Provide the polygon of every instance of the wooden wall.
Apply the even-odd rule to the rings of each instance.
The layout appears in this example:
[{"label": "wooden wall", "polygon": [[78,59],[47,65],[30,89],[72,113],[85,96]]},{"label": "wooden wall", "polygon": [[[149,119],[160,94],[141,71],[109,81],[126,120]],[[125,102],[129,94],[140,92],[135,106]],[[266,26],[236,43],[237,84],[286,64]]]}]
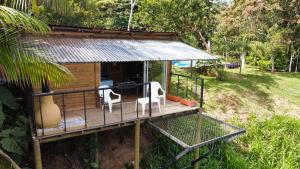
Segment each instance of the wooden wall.
[{"label": "wooden wall", "polygon": [[[54,88],[50,86],[50,90],[57,92],[77,90],[92,89],[92,88],[96,89],[99,87],[100,83],[100,63],[73,63],[71,64],[67,64],[63,65],[66,66],[72,73],[75,77],[76,79],[69,83],[63,86],[58,88]],[[72,110],[79,110],[83,109],[84,105],[83,98],[83,94],[81,91],[80,93],[66,94],[64,96],[64,100],[65,110],[69,111]],[[86,92],[86,104],[87,108],[94,108],[98,106],[99,104],[99,97],[98,92]],[[60,95],[56,95],[58,96],[54,96],[54,101],[60,108],[62,111],[62,96]],[[37,109],[39,105],[38,98],[36,98],[35,101],[35,108]],[[39,92],[41,91],[40,87],[36,87],[34,92]]]}]

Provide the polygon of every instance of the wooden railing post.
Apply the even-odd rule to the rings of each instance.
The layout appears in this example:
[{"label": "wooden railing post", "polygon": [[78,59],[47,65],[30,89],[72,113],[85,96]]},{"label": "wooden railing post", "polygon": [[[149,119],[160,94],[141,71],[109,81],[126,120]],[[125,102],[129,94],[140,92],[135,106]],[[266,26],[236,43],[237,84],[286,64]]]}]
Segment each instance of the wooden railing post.
[{"label": "wooden railing post", "polygon": [[200,100],[200,108],[203,108],[203,103],[204,97],[203,99],[204,93],[204,80],[205,79],[201,78],[201,87]]},{"label": "wooden railing post", "polygon": [[152,89],[151,85],[151,81],[149,84],[149,117],[152,117],[152,103],[151,98],[152,100],[152,95],[151,92],[152,94],[151,87]]},{"label": "wooden railing post", "polygon": [[87,115],[86,102],[86,95],[84,91],[83,94],[83,98],[84,112],[84,116],[85,124],[85,128],[87,128]]},{"label": "wooden railing post", "polygon": [[103,115],[104,125],[106,125],[106,121],[105,108],[105,99],[104,90],[106,89],[103,89],[102,92],[103,96],[102,101],[103,111]]},{"label": "wooden railing post", "polygon": [[139,96],[139,91],[138,93],[139,88],[138,87],[140,86],[136,85],[135,88],[136,86],[136,100],[137,98],[136,103],[136,114],[137,112],[136,116],[137,120],[139,118],[139,114],[138,107],[139,109],[138,104],[139,106],[138,102]]},{"label": "wooden railing post", "polygon": [[62,108],[63,112],[64,124],[64,131],[66,132],[67,131],[66,118],[65,104],[65,99],[64,101],[65,97],[64,99],[64,94],[61,95],[62,99]]},{"label": "wooden railing post", "polygon": [[179,75],[177,75],[177,86],[176,93],[178,97],[179,95]]},{"label": "wooden railing post", "polygon": [[38,97],[39,101],[39,105],[40,115],[41,122],[42,132],[42,136],[44,136],[44,129],[43,118],[43,114],[41,100],[41,96]]},{"label": "wooden railing post", "polygon": [[32,127],[33,132],[32,130],[32,132],[33,136],[37,136],[37,128],[36,123],[35,110],[35,106],[33,93],[30,93],[30,105],[31,103],[30,108],[32,122],[31,120],[32,124],[33,122]]}]

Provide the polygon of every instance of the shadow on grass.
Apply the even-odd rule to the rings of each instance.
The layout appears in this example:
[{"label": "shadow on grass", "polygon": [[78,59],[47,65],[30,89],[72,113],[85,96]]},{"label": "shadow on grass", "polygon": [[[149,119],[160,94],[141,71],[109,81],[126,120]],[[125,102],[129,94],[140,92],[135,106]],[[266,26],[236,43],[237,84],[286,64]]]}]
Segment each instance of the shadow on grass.
[{"label": "shadow on grass", "polygon": [[272,110],[273,110],[273,102],[270,96],[270,94],[269,90],[271,86],[273,87],[279,84],[275,81],[276,77],[271,75],[268,73],[259,72],[255,72],[255,74],[243,74],[241,75],[237,73],[227,72],[225,72],[222,80],[218,80],[214,78],[209,78],[206,80],[205,87],[208,89],[212,88],[215,89],[215,92],[234,91],[241,95],[241,98],[245,98],[256,101],[259,105],[263,106],[267,106],[267,109]]},{"label": "shadow on grass", "polygon": [[275,75],[286,78],[290,78],[299,79],[300,81],[300,72],[294,73],[296,72],[281,72],[279,73],[275,73]]},{"label": "shadow on grass", "polygon": [[[204,95],[209,95],[214,97],[219,104],[219,102],[226,107],[228,104],[230,109],[236,105],[238,106],[242,104],[242,100],[232,100],[232,98],[244,98],[248,100],[271,111],[274,110],[274,105],[273,101],[271,97],[272,93],[271,94],[270,88],[276,87],[279,84],[275,81],[278,76],[265,72],[257,70],[252,70],[251,72],[247,72],[241,75],[238,73],[227,71],[222,72],[222,78],[221,80],[211,77],[203,76],[199,74],[193,76],[200,77],[204,77],[205,81],[204,88],[205,90]],[[183,97],[193,99],[199,101],[200,88],[200,84],[198,84],[198,95],[195,94],[195,87],[191,85],[186,89],[185,80],[181,80],[179,86],[178,95],[177,92],[177,80],[172,78],[171,93]],[[292,73],[287,73],[288,77],[294,77]],[[237,93],[235,97],[230,91]],[[193,81],[193,85],[196,83]],[[212,94],[208,92],[214,92]],[[209,100],[204,100],[205,102]],[[222,94],[221,96],[218,94]],[[238,109],[238,107],[235,108]]]}]

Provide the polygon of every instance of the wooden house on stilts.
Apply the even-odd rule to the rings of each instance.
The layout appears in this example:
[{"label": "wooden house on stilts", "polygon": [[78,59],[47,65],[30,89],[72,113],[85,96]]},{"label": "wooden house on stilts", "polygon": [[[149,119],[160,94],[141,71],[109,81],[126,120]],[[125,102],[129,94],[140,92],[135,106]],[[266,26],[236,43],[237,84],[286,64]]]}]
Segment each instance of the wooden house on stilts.
[{"label": "wooden house on stilts", "polygon": [[[133,32],[64,27],[52,26],[52,32],[46,35],[34,34],[28,34],[23,38],[27,41],[36,41],[34,47],[42,50],[47,58],[68,68],[74,76],[75,80],[59,88],[48,85],[51,92],[42,92],[41,86],[35,86],[32,93],[29,97],[30,112],[29,116],[34,146],[36,169],[42,169],[40,144],[72,137],[95,133],[106,130],[110,130],[135,124],[135,169],[139,164],[139,142],[140,124],[144,122],[150,122],[153,127],[177,143],[183,146],[185,150],[175,158],[179,159],[189,151],[195,150],[199,147],[221,139],[228,139],[243,132],[243,130],[209,117],[202,114],[204,79],[171,73],[171,60],[215,60],[217,57],[178,41],[175,33],[155,32]],[[184,118],[189,121],[193,129],[185,130],[189,137],[181,137],[170,130],[172,126],[176,128],[185,127],[174,122],[174,118]],[[198,103],[193,105],[177,103],[172,96],[191,90]],[[216,132],[209,130],[200,130],[208,124],[203,122],[209,120],[218,125],[220,130],[224,128],[224,132]],[[212,132],[210,137],[201,134],[205,132]],[[191,120],[196,114],[198,121]],[[187,82],[191,85],[183,86]],[[183,96],[189,96],[186,92]],[[186,138],[193,140],[188,142]]]}]

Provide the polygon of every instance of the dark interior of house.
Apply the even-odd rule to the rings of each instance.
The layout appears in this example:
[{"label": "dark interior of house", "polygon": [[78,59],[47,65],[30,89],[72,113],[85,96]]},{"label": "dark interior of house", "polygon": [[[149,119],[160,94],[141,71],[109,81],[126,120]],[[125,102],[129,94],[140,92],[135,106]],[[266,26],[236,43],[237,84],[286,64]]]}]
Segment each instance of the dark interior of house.
[{"label": "dark interior of house", "polygon": [[[114,62],[110,63],[106,62],[108,63],[101,63],[101,86],[105,85],[110,86],[117,86],[124,89],[122,92],[123,94],[130,95],[136,94],[137,92],[135,87],[130,87],[130,85],[137,83],[142,83],[143,81],[143,70],[144,62]],[[142,94],[143,86],[139,87],[139,95]]]}]

